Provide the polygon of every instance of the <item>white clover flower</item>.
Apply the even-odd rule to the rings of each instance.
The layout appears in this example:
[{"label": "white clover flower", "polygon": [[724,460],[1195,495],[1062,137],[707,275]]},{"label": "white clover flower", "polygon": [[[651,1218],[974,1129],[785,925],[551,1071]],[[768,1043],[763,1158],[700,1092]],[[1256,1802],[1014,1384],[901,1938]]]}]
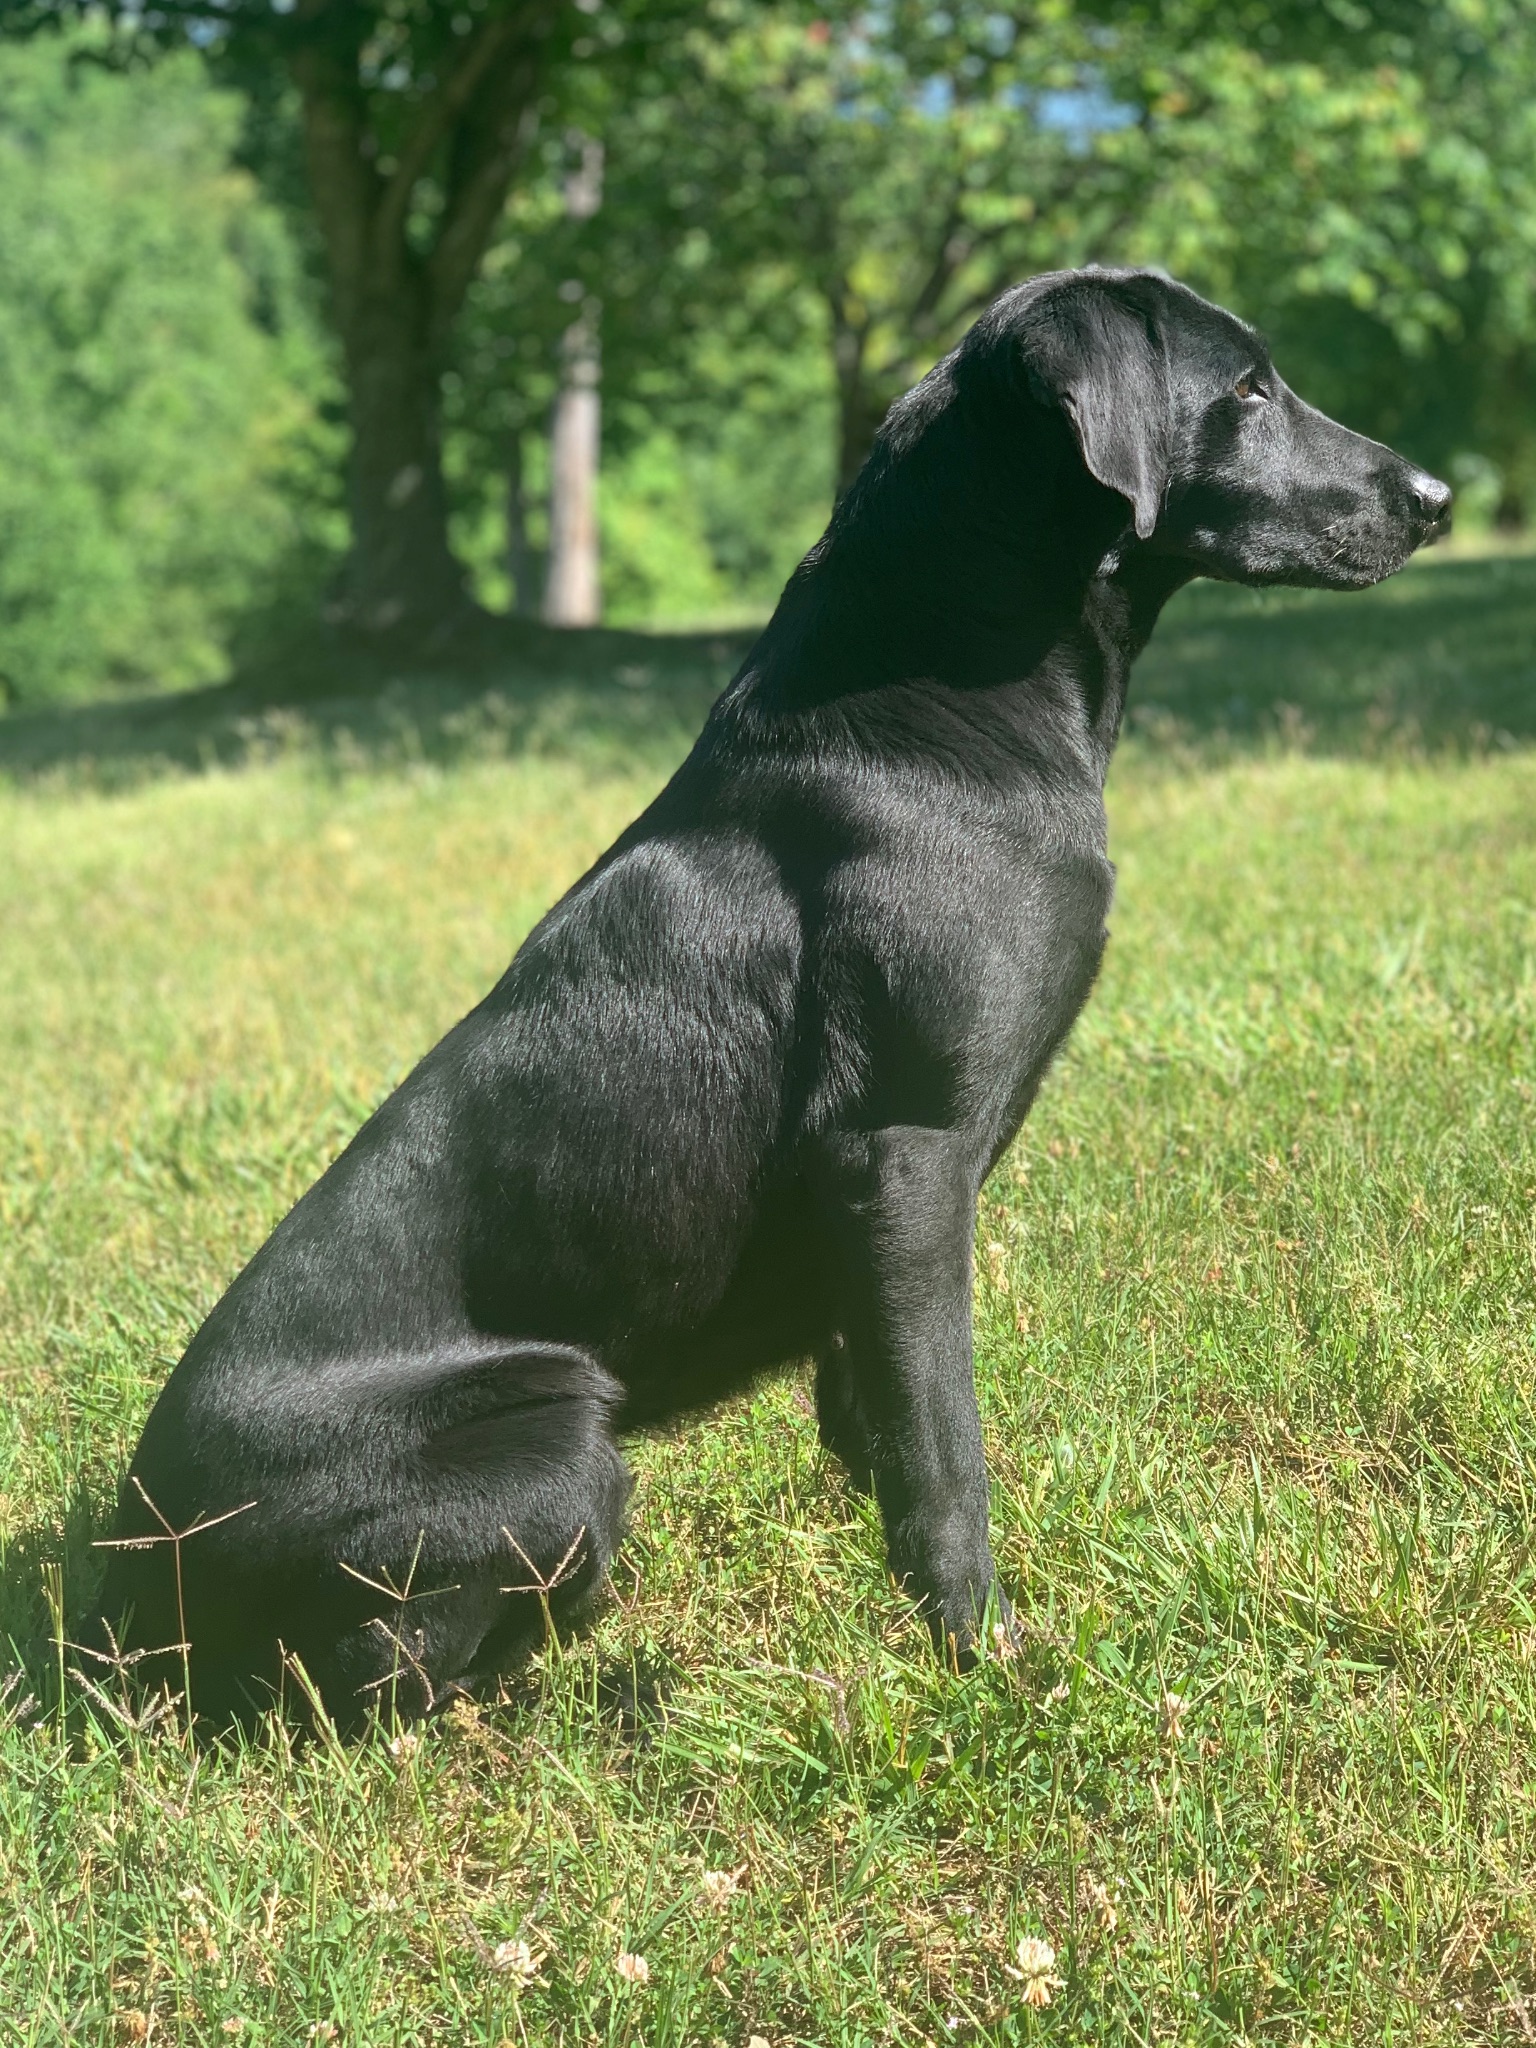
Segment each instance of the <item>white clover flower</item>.
[{"label": "white clover flower", "polygon": [[541,1963],[525,1940],[515,1939],[500,1942],[491,1953],[490,1961],[493,1968],[525,1986],[536,1982]]},{"label": "white clover flower", "polygon": [[1023,1984],[1023,2002],[1031,2007],[1042,2008],[1051,2005],[1054,1990],[1064,1988],[1064,1980],[1054,1974],[1055,1951],[1049,1943],[1037,1937],[1026,1936],[1019,1939],[1016,1948],[1017,1969],[1006,1965],[1009,1973]]}]

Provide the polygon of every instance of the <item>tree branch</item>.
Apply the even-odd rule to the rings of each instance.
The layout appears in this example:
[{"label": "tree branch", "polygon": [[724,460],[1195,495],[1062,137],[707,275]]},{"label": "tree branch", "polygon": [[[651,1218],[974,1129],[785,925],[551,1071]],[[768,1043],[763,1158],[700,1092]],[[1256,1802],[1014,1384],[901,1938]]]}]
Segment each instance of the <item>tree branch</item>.
[{"label": "tree branch", "polygon": [[336,24],[342,12],[325,0],[303,0],[298,16],[312,32],[294,42],[288,64],[300,95],[304,149],[310,186],[326,252],[339,327],[344,336],[354,316],[369,260],[369,231],[382,181],[366,152],[366,103],[358,77],[356,36],[347,37],[345,28],[335,41],[314,32],[325,15]]},{"label": "tree branch", "polygon": [[397,157],[396,167],[386,179],[373,230],[381,242],[403,233],[414,186],[430,167],[433,155],[468,108],[500,57],[518,40],[521,25],[514,13],[506,12],[485,20],[467,41],[452,72],[423,103],[415,128]]},{"label": "tree branch", "polygon": [[[940,280],[938,265],[912,303],[909,325],[918,335],[939,332],[980,311],[1009,283],[1012,266],[1005,251],[996,258],[984,281],[956,305],[949,308],[941,320],[935,317],[944,290],[962,268],[985,250],[998,248],[1021,223],[1011,219],[967,231],[964,248]],[[1037,199],[1034,220],[1046,216],[1081,183],[1082,166],[1073,164]],[[1120,232],[1135,214],[1119,215],[1109,232],[1111,236]]]},{"label": "tree branch", "polygon": [[969,243],[963,248],[957,248],[957,239],[964,222],[958,193],[949,204],[940,238],[939,249],[927,278],[914,299],[911,310],[911,319],[914,326],[920,326],[928,320],[959,264],[974,245]]},{"label": "tree branch", "polygon": [[525,10],[520,37],[502,48],[498,61],[484,72],[452,135],[445,207],[427,265],[432,297],[432,323],[435,341],[441,343],[459,310],[504,205],[514,173],[533,135],[537,116],[535,100],[543,69],[544,48],[559,10],[560,0],[546,0]]}]

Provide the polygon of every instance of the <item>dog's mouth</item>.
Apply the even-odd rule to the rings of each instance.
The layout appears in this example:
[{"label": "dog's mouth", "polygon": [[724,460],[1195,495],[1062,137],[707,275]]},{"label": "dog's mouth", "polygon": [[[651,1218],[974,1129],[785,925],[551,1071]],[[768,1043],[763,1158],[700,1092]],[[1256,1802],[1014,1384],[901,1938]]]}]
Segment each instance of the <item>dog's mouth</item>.
[{"label": "dog's mouth", "polygon": [[1202,574],[1251,586],[1289,586],[1347,591],[1365,589],[1399,572],[1415,553],[1444,539],[1452,528],[1451,490],[1437,480],[1407,464],[1271,499],[1263,491],[1205,479],[1173,500],[1161,545],[1193,559]]},{"label": "dog's mouth", "polygon": [[1330,588],[1356,589],[1369,587],[1400,571],[1415,553],[1444,539],[1453,529],[1449,498],[1405,515],[1378,505],[1364,506],[1323,528],[1305,579]]},{"label": "dog's mouth", "polygon": [[1443,511],[1422,522],[1419,536],[1415,542],[1413,551],[1426,547],[1433,547],[1452,533],[1454,521],[1452,507],[1448,502]]}]

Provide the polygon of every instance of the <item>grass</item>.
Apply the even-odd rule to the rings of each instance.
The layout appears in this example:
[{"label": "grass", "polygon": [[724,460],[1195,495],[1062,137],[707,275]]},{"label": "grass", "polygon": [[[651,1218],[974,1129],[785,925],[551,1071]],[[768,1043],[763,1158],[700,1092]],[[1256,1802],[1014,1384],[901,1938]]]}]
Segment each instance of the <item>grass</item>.
[{"label": "grass", "polygon": [[[726,654],[702,644],[659,651],[644,681],[550,671],[533,684],[403,678],[389,698],[292,704],[275,717],[214,702],[0,726],[0,1019],[8,1113],[0,1130],[0,1634],[15,1669],[0,1739],[0,2038],[25,2043],[772,2043],[1518,2042],[1536,2038],[1536,1135],[1536,691],[1531,690],[1536,563],[1438,563],[1352,602],[1192,593],[1137,677],[1142,713],[1110,782],[1120,896],[1104,981],[1024,1134],[986,1192],[977,1240],[978,1353],[1000,1558],[1028,1631],[1023,1653],[958,1679],[939,1669],[882,1567],[878,1527],[819,1454],[805,1385],[793,1377],[687,1431],[634,1446],[639,1485],[610,1610],[590,1637],[551,1649],[492,1706],[346,1752],[272,1729],[248,1748],[194,1750],[173,1725],[128,1729],[58,1674],[57,1636],[88,1590],[112,1482],[159,1380],[226,1279],[398,1075],[488,984],[535,915],[661,780]],[[1027,2002],[1019,1939],[1055,1948],[1053,2002]]]}]

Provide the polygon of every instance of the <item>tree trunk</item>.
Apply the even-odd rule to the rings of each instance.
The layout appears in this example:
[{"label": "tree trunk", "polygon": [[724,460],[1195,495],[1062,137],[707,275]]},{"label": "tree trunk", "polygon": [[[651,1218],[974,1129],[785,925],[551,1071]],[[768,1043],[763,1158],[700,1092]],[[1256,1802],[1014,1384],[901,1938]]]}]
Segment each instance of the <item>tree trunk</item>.
[{"label": "tree trunk", "polygon": [[406,621],[441,619],[464,601],[464,576],[449,547],[439,424],[439,369],[427,340],[419,290],[408,290],[386,297],[364,299],[343,335],[351,403],[352,444],[348,494],[353,544],[337,599],[343,615],[366,627],[383,630]]},{"label": "tree trunk", "polygon": [[[552,420],[550,455],[549,551],[543,610],[547,623],[585,627],[599,623],[601,611],[597,492],[600,455],[600,303],[575,280],[561,290],[580,302],[580,311],[562,336],[559,385]],[[593,217],[602,202],[603,144],[574,132],[568,139],[578,148],[578,160],[565,182],[566,217],[577,222]]]},{"label": "tree trunk", "polygon": [[601,610],[597,486],[600,451],[600,361],[596,303],[592,301],[561,339],[561,385],[555,403],[551,439],[550,538],[543,616],[551,624],[579,626],[598,624]]},{"label": "tree trunk", "polygon": [[[330,277],[332,314],[342,342],[353,440],[348,472],[352,544],[333,612],[371,628],[435,625],[465,606],[464,576],[450,549],[441,450],[440,379],[455,322],[534,131],[547,45],[564,0],[511,0],[466,23],[439,73],[425,80],[408,125],[399,128],[400,101],[369,83],[370,10],[337,0],[294,0],[289,65],[300,99],[307,172]],[[422,194],[430,186],[434,226],[422,231]],[[379,123],[387,115],[393,133],[382,147]]]},{"label": "tree trunk", "polygon": [[838,304],[833,302],[833,357],[838,396],[838,440],[835,497],[839,501],[850,488],[868,456],[886,408],[866,384],[864,359],[866,335],[863,329],[847,323]]},{"label": "tree trunk", "polygon": [[852,485],[867,459],[887,408],[875,395],[860,385],[849,391],[839,393],[839,440],[836,496],[839,500]]},{"label": "tree trunk", "polygon": [[1517,535],[1523,532],[1528,518],[1527,497],[1520,487],[1520,480],[1505,474],[1493,515],[1495,529],[1504,535]]},{"label": "tree trunk", "polygon": [[539,565],[528,531],[528,500],[525,477],[523,434],[519,428],[512,433],[508,454],[507,499],[507,571],[511,588],[510,612],[515,616],[536,617],[540,610],[540,588]]}]

